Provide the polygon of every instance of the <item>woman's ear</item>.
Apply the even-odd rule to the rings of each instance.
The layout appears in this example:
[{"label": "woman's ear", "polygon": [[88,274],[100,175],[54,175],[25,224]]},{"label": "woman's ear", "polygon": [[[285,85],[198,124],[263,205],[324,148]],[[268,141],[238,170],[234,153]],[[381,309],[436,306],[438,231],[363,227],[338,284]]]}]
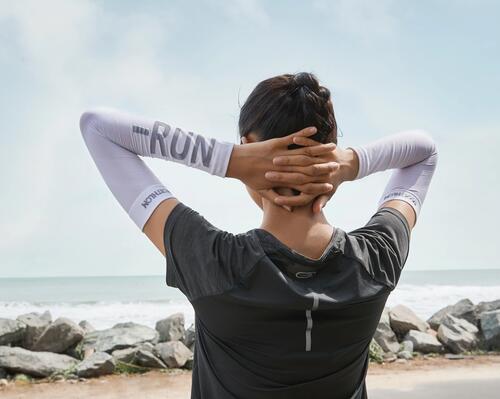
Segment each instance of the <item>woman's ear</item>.
[{"label": "woman's ear", "polygon": [[248,142],[248,140],[246,136],[242,136],[240,142],[241,140],[241,144],[247,144]]}]

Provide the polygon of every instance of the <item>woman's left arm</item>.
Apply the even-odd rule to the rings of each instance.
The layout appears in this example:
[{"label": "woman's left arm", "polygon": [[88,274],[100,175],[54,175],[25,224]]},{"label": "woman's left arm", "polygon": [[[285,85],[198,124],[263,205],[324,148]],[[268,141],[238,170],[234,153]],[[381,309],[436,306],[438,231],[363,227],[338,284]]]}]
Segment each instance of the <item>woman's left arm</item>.
[{"label": "woman's left arm", "polygon": [[[287,151],[287,146],[293,142],[293,136],[300,135],[306,136],[313,134],[315,130],[305,129],[288,137],[252,144],[236,145],[172,127],[163,122],[130,114],[111,108],[96,108],[83,113],[80,118],[80,130],[90,153],[99,171],[112,193],[137,226],[141,229],[161,252],[165,255],[163,231],[165,222],[178,201],[138,156],[144,156],[158,158],[179,163],[202,170],[217,176],[237,178],[255,189],[263,190],[271,188],[273,184],[264,177],[265,172],[273,169],[272,158]],[[327,182],[328,171],[332,169],[332,165],[325,164],[318,158],[317,176],[305,176],[305,184],[309,184],[308,189],[318,195],[329,190],[331,186]],[[327,144],[292,151],[319,155],[331,151]]]}]

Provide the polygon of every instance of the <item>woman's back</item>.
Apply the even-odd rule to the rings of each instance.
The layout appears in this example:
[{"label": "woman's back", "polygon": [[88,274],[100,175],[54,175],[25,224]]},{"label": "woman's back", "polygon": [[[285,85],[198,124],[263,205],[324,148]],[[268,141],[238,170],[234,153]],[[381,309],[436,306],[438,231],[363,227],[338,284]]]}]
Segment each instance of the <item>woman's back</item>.
[{"label": "woman's back", "polygon": [[[390,291],[395,287],[408,253],[410,230],[405,218],[396,210],[387,207],[379,210],[363,228],[348,233],[335,227],[330,242],[319,259],[313,260],[289,248],[267,231],[259,228],[243,234],[234,235],[217,229],[196,212],[182,204],[177,204],[165,225],[165,246],[172,249],[167,256],[167,283],[182,290],[195,308],[197,335],[193,376],[193,397],[242,398],[302,398],[306,396],[317,398],[349,398],[362,398],[364,394],[364,377],[368,363],[368,349]],[[330,387],[337,387],[333,393]]]}]

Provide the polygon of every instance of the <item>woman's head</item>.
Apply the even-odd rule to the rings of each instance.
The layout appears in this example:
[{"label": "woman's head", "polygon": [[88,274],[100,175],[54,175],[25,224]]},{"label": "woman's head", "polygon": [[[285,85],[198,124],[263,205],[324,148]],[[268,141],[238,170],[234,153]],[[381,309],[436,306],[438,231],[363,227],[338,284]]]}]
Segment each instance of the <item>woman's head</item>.
[{"label": "woman's head", "polygon": [[323,143],[331,142],[337,143],[337,127],[329,90],[325,87],[320,85],[316,77],[311,73],[302,72],[297,74],[283,74],[264,80],[257,85],[247,99],[241,109],[239,120],[239,131],[240,137],[246,137],[251,133],[260,141],[286,136],[309,126],[317,127],[317,133],[310,138]]},{"label": "woman's head", "polygon": [[[316,77],[311,73],[302,72],[297,74],[284,74],[267,79],[259,83],[254,89],[241,108],[239,122],[239,132],[242,143],[266,140],[286,136],[310,126],[317,127],[317,132],[311,138],[322,143],[332,142],[337,144],[337,127],[330,92],[326,87],[320,85]],[[261,196],[255,191],[247,187],[249,193],[258,206],[263,207]],[[282,195],[297,195],[301,193],[296,190],[285,188],[274,188]],[[292,149],[300,146],[293,144],[288,147]]]}]

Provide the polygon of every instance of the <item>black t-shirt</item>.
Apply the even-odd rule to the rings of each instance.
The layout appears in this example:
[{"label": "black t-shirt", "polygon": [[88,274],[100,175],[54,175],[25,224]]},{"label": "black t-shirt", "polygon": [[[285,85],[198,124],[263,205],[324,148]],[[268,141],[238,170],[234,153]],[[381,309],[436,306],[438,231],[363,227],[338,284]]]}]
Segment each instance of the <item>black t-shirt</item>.
[{"label": "black t-shirt", "polygon": [[192,398],[225,399],[293,399],[298,398],[359,399],[366,398],[365,377],[368,365],[368,349],[389,294],[396,286],[409,251],[410,230],[404,215],[392,208],[382,208],[373,215],[365,226],[347,233],[335,226],[330,242],[319,260],[304,256],[289,248],[267,231],[257,228],[241,234],[232,234],[217,228],[188,206],[178,203],[165,223],[164,238],[167,255],[167,284],[180,289],[191,302],[195,312],[196,339],[192,380]]}]

